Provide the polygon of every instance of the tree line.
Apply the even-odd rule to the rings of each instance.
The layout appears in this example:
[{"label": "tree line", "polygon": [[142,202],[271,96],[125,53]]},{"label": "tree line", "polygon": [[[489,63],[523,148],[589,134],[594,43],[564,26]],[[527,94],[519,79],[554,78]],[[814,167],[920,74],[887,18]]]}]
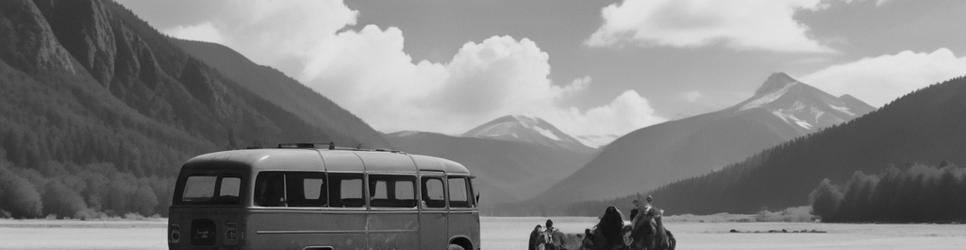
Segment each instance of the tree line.
[{"label": "tree line", "polygon": [[0,159],[0,217],[17,218],[32,218],[45,217],[89,219],[116,216],[137,216],[167,215],[167,208],[170,204],[174,181],[173,177],[163,177],[155,176],[137,177],[130,173],[120,172],[112,163],[99,163],[82,166],[74,164],[64,164],[52,161],[45,163],[41,171],[13,166],[11,162]]},{"label": "tree line", "polygon": [[913,222],[966,222],[966,168],[962,168],[948,162],[944,161],[937,166],[915,165],[902,170],[895,167],[890,167],[877,174],[866,174],[857,170],[846,183],[838,186],[828,179],[823,179],[809,195],[813,214],[821,217],[823,222],[894,222],[898,223]]}]

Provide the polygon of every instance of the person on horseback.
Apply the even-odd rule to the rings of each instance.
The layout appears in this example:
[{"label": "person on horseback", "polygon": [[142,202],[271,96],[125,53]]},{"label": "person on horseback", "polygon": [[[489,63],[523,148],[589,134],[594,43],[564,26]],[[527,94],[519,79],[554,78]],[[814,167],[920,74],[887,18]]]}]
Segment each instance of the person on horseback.
[{"label": "person on horseback", "polygon": [[528,242],[528,250],[543,250],[543,226],[539,224],[538,223],[530,234]]},{"label": "person on horseback", "polygon": [[644,206],[645,211],[648,212],[653,210],[653,206],[652,205],[653,201],[653,197],[650,195],[649,194],[646,198],[646,202]]},{"label": "person on horseback", "polygon": [[557,250],[564,249],[565,243],[565,238],[564,234],[557,229],[558,228],[553,227],[553,220],[547,219],[544,234],[546,241],[546,250]]},{"label": "person on horseback", "polygon": [[621,250],[625,249],[625,243],[622,238],[623,234],[624,224],[622,213],[614,206],[608,206],[597,224],[593,228],[590,237],[593,242],[593,249],[598,250]]}]

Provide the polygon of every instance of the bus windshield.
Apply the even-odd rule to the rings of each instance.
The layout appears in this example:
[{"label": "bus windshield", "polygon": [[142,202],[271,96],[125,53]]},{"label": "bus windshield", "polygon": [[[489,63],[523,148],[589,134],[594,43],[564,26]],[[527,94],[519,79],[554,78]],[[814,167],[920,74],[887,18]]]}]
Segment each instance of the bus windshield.
[{"label": "bus windshield", "polygon": [[241,203],[239,198],[241,188],[242,178],[237,176],[211,175],[190,175],[185,178],[180,194],[175,200],[181,204],[209,204],[228,205]]}]

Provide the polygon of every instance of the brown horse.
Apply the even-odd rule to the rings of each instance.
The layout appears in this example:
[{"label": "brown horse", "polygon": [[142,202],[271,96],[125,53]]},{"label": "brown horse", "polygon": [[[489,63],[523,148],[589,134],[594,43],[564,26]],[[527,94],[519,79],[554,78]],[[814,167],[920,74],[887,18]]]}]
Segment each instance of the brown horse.
[{"label": "brown horse", "polygon": [[635,228],[631,225],[626,226],[623,230],[628,248],[634,250],[673,250],[676,246],[676,240],[671,232],[664,227],[662,220],[663,211],[655,209],[651,209],[637,216],[642,216],[643,221]]},{"label": "brown horse", "polygon": [[632,225],[625,224],[621,213],[616,207],[611,206],[606,209],[604,214],[598,223],[593,229],[591,237],[593,244],[595,250],[636,250],[640,249],[653,250],[674,250],[676,246],[676,241],[672,233],[664,227],[660,212],[638,215],[641,216],[646,216],[646,226],[639,227],[640,230],[634,231]]}]

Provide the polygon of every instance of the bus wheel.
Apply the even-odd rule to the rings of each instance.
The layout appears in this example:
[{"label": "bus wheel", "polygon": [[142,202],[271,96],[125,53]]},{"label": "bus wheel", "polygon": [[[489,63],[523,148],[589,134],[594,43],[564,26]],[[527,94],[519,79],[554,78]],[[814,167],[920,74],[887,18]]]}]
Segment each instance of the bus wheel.
[{"label": "bus wheel", "polygon": [[448,246],[448,250],[466,250],[461,246],[453,244],[451,244]]}]

